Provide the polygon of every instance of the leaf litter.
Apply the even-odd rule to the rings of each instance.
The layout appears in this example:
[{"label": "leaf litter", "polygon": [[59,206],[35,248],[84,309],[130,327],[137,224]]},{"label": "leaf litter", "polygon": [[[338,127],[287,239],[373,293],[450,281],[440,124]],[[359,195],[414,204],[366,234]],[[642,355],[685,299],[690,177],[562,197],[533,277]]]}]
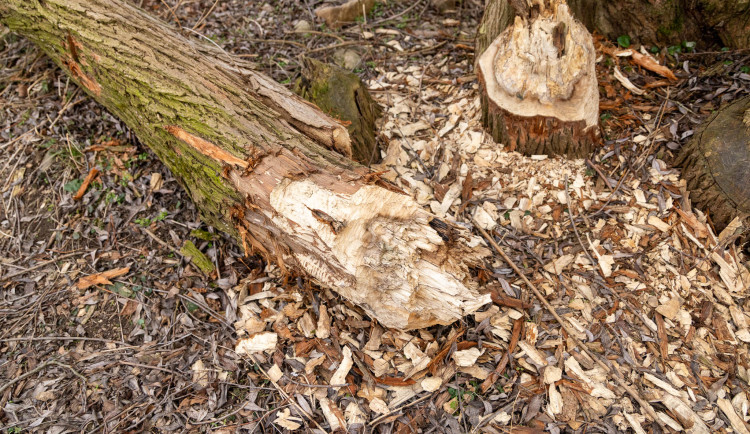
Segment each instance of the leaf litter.
[{"label": "leaf litter", "polygon": [[[750,82],[741,53],[650,55],[601,43],[599,64],[604,147],[588,161],[507,153],[483,132],[470,51],[482,5],[472,0],[439,16],[425,2],[380,4],[366,19],[337,31],[291,32],[316,22],[307,3],[256,4],[242,10],[234,1],[212,8],[213,2],[144,1],[146,10],[216,38],[227,51],[250,57],[278,81],[290,83],[299,69],[298,54],[332,57],[337,49],[349,48],[360,58],[359,71],[386,112],[380,124],[383,161],[373,168],[440,217],[487,233],[552,307],[550,311],[500,254],[476,277],[492,291],[493,304],[456,324],[409,332],[384,329],[357,308],[303,280],[292,280],[259,258],[245,258],[237,244],[199,222],[197,212],[178,183],[117,119],[78,93],[65,76],[28,43],[2,30],[3,66],[2,158],[3,176],[0,246],[2,251],[0,373],[6,385],[0,395],[0,421],[4,426],[37,431],[103,430],[322,431],[556,432],[687,431],[747,432],[749,363],[747,252],[736,241],[735,226],[716,234],[708,215],[693,206],[672,160],[707,115],[746,91]],[[190,241],[215,266],[208,276],[174,251]],[[73,198],[92,169],[99,171],[77,203]]]}]

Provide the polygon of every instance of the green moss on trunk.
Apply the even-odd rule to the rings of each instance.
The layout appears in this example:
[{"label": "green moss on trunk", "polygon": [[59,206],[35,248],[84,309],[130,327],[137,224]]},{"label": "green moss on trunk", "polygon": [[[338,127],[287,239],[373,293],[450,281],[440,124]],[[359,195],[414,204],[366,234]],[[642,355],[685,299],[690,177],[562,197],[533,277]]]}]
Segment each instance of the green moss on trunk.
[{"label": "green moss on trunk", "polygon": [[179,36],[164,24],[122,0],[5,0],[0,3],[0,20],[11,29],[35,42],[90,95],[128,125],[143,143],[149,146],[180,181],[198,207],[204,221],[238,237],[237,229],[231,224],[230,209],[243,204],[243,197],[222,175],[223,165],[166,132],[165,125],[176,125],[193,134],[226,150],[240,159],[281,148],[297,149],[324,167],[352,167],[346,160],[294,130],[250,90],[246,76],[232,71],[249,66],[236,59],[227,62],[225,54],[214,47]]}]

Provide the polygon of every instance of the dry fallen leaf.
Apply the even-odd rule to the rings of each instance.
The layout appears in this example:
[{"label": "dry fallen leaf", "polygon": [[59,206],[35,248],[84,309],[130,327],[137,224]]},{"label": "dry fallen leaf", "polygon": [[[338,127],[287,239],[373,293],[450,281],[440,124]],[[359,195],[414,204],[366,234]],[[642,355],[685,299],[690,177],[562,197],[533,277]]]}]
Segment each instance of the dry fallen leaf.
[{"label": "dry fallen leaf", "polygon": [[677,80],[677,78],[674,74],[667,66],[661,65],[651,56],[642,54],[633,50],[632,54],[632,58],[634,62],[642,67],[658,74],[662,76],[671,80]]},{"label": "dry fallen leaf", "polygon": [[127,274],[130,270],[129,266],[122,268],[118,268],[80,278],[76,285],[79,290],[83,290],[95,285],[102,284],[107,285],[112,283],[109,279],[121,276]]},{"label": "dry fallen leaf", "polygon": [[278,417],[274,421],[275,424],[292,431],[296,431],[302,427],[302,419],[295,417],[291,416],[291,411],[287,408],[278,412]]},{"label": "dry fallen leaf", "polygon": [[126,303],[122,310],[121,309],[120,315],[125,317],[130,316],[134,313],[136,312],[138,305],[139,305],[137,301],[130,299],[126,302]]}]

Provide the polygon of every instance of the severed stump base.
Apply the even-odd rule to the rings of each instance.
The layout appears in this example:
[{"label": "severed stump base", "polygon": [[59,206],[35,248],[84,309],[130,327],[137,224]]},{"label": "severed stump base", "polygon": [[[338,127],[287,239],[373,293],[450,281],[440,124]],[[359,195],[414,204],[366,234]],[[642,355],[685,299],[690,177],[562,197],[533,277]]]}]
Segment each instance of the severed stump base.
[{"label": "severed stump base", "polygon": [[482,121],[495,142],[505,144],[507,151],[516,151],[526,155],[560,155],[572,158],[583,158],[591,154],[599,142],[599,128],[586,128],[585,122],[565,122],[553,117],[536,116],[532,117],[519,116],[502,109],[482,95]]},{"label": "severed stump base", "polygon": [[543,5],[538,3],[524,16],[517,16],[513,24],[507,28],[495,39],[478,59],[477,72],[480,85],[483,123],[495,140],[505,145],[507,149],[528,155],[541,154],[564,155],[571,157],[582,157],[588,155],[599,141],[598,117],[599,109],[598,85],[595,73],[595,52],[591,36],[585,28],[572,17],[564,0],[546,0]]},{"label": "severed stump base", "polygon": [[686,181],[692,200],[700,209],[711,210],[709,214],[717,230],[722,230],[736,217],[747,217],[750,213],[750,95],[739,99],[722,108],[707,121],[702,131],[693,138],[687,146],[683,148],[676,162],[683,170],[682,176]]}]

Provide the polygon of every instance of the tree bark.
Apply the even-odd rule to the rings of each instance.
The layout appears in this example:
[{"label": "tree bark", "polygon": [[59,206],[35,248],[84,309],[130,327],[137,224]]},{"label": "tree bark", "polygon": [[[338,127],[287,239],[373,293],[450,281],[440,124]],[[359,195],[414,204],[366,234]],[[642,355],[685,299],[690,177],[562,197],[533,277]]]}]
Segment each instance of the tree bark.
[{"label": "tree bark", "polygon": [[[612,41],[622,35],[629,35],[634,43],[658,45],[679,45],[685,41],[694,41],[705,47],[718,44],[732,48],[750,48],[750,2],[731,0],[626,0],[612,1],[590,0],[569,0],[568,4],[573,13],[591,32],[596,31]],[[477,36],[476,52],[477,58],[488,47],[490,42],[511,23],[516,11],[509,7],[509,0],[487,0],[485,12]]]},{"label": "tree bark", "polygon": [[691,199],[699,208],[710,211],[711,219],[718,230],[722,230],[736,217],[744,218],[750,215],[750,95],[732,102],[715,113],[704,125],[701,131],[692,138],[689,144],[682,149],[676,163],[683,168],[682,176],[687,182],[687,186],[691,193]]},{"label": "tree bark", "polygon": [[133,129],[182,183],[202,213],[205,221],[235,236],[248,252],[260,252],[286,272],[305,274],[324,287],[334,289],[388,327],[413,328],[450,323],[489,301],[489,295],[480,295],[472,277],[472,267],[478,267],[488,251],[476,236],[426,213],[414,200],[398,192],[340,154],[351,157],[351,146],[345,128],[313,106],[215,46],[186,39],[171,28],[122,0],[0,0],[0,22],[36,43],[90,95]]},{"label": "tree bark", "polygon": [[[507,149],[530,155],[539,154],[551,154],[581,157],[588,155],[599,140],[598,117],[598,87],[595,71],[595,52],[591,36],[583,25],[576,21],[569,12],[564,0],[547,0],[529,8],[518,6],[521,11],[512,24],[496,37],[477,60],[476,70],[480,85],[483,123],[496,141],[505,145]],[[485,37],[507,20],[509,7],[495,9],[496,19],[486,21],[480,29],[478,44],[486,42]]]},{"label": "tree bark", "polygon": [[364,84],[358,76],[335,65],[321,62],[311,58],[304,58],[302,75],[295,85],[294,92],[318,106],[321,110],[348,124],[347,129],[351,141],[352,159],[367,166],[380,161],[380,150],[377,144],[375,126],[377,119],[382,113],[380,106],[373,100]]}]

